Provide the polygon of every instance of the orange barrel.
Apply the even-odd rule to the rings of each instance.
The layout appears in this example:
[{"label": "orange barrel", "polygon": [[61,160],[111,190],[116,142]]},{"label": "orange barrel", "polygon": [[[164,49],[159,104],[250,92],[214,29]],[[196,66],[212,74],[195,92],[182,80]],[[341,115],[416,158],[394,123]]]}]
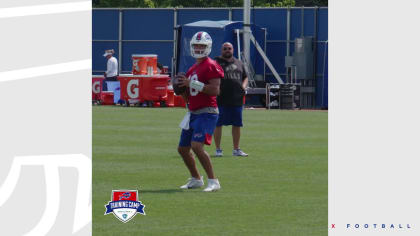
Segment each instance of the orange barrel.
[{"label": "orange barrel", "polygon": [[157,74],[157,55],[155,54],[133,54],[132,57],[132,61],[133,65],[132,70],[133,74],[138,75],[150,75]]},{"label": "orange barrel", "polygon": [[146,55],[148,59],[147,62],[147,74],[149,75],[153,75],[157,74],[157,55],[155,54],[150,54]]},{"label": "orange barrel", "polygon": [[145,56],[145,54],[133,54],[132,57],[132,72],[134,75],[147,74],[147,69],[148,57]]}]

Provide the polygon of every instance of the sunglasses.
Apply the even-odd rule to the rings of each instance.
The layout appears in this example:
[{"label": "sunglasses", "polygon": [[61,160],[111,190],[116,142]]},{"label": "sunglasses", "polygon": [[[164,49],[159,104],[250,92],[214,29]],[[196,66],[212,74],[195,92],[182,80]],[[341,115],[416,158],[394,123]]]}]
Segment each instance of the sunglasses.
[{"label": "sunglasses", "polygon": [[232,48],[224,47],[223,50],[224,51],[228,50],[232,50]]}]

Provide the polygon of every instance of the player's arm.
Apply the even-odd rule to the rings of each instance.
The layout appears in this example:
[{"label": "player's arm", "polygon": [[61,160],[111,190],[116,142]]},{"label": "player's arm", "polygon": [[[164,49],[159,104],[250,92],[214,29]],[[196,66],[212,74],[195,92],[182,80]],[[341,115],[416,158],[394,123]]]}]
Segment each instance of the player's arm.
[{"label": "player's arm", "polygon": [[207,94],[211,96],[216,96],[219,94],[220,90],[220,78],[216,78],[210,79],[208,84],[205,84],[197,80],[191,80],[185,77],[179,79],[180,83],[179,83],[181,87],[186,86],[184,87],[191,88],[192,88],[199,91],[200,92]]},{"label": "player's arm", "polygon": [[242,85],[242,87],[245,91],[248,85],[248,77],[245,77],[243,80]]},{"label": "player's arm", "polygon": [[207,84],[203,87],[203,91],[200,91],[211,96],[215,96],[219,95],[220,91],[220,87],[221,79],[219,78],[214,78],[209,80],[209,84]]},{"label": "player's arm", "polygon": [[246,66],[242,63],[243,78],[242,83],[242,88],[246,91],[247,86],[248,88],[248,79],[247,75],[249,74],[248,71],[247,67],[244,67]]}]

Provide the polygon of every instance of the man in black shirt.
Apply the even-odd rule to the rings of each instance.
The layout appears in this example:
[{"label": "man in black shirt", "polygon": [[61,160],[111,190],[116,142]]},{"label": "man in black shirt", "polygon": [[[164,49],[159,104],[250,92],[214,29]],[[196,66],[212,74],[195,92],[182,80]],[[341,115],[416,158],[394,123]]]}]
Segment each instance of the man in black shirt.
[{"label": "man in black shirt", "polygon": [[233,57],[233,47],[231,43],[227,42],[222,45],[222,56],[214,58],[224,70],[224,77],[221,81],[220,88],[220,93],[217,99],[219,110],[219,116],[214,133],[214,136],[216,148],[216,156],[220,157],[224,155],[220,146],[222,133],[222,125],[229,126],[227,125],[232,125],[233,148],[233,155],[244,157],[249,155],[241,150],[239,146],[240,136],[240,128],[243,126],[242,121],[243,100],[245,95],[245,91],[248,84],[248,80],[245,67],[241,61]]}]

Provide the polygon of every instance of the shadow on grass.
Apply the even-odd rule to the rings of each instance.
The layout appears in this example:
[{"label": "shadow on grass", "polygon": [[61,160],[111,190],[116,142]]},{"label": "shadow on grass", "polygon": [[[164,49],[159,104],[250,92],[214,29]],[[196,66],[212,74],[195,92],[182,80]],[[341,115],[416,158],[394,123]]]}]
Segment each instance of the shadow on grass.
[{"label": "shadow on grass", "polygon": [[[210,158],[213,160],[220,160],[227,159],[238,158],[230,155],[228,155],[221,157],[217,157],[214,155],[210,154]],[[178,155],[179,156],[173,155],[175,156],[171,156],[171,158],[176,159],[182,159],[182,157]],[[195,153],[194,156],[195,157],[196,157]]]},{"label": "shadow on grass", "polygon": [[183,190],[179,189],[163,189],[159,190],[141,190],[142,193],[159,193],[168,194],[184,192]]}]

